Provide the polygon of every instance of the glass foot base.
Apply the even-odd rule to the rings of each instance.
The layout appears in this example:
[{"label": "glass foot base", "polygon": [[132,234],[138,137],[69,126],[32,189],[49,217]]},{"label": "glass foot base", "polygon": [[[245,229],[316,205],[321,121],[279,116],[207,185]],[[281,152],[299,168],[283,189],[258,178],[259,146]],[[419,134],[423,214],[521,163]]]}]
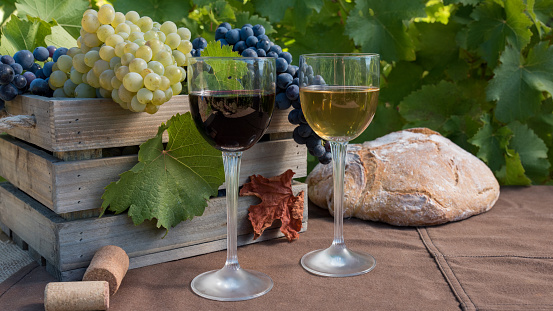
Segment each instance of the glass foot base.
[{"label": "glass foot base", "polygon": [[372,270],[376,264],[374,257],[368,254],[354,252],[348,249],[344,246],[339,246],[333,245],[326,249],[313,251],[304,255],[301,260],[301,265],[309,272],[318,275],[329,277],[345,277],[358,275],[366,273]]},{"label": "glass foot base", "polygon": [[236,270],[232,269],[222,268],[224,269],[209,271],[201,274],[194,278],[191,284],[192,290],[198,295],[208,299],[222,301],[236,301],[252,299],[263,295],[270,291],[273,286],[273,282],[270,277],[263,273],[251,270],[246,270],[240,268]]}]

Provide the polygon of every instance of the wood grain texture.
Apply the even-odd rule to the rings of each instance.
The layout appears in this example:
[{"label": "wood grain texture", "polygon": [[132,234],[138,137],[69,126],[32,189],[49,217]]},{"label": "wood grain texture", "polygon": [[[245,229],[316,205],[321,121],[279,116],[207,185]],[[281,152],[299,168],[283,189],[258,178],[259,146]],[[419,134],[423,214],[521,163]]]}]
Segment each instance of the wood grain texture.
[{"label": "wood grain texture", "polygon": [[[42,151],[16,139],[6,136],[0,136],[0,175],[25,192],[55,212],[67,219],[73,219],[91,217],[99,215],[104,189],[110,183],[118,180],[120,174],[130,169],[137,163],[138,159],[136,155],[113,157],[97,159],[74,161],[62,161]],[[240,184],[245,183],[252,174],[260,174],[268,177],[278,175],[291,168],[296,173],[295,177],[306,177],[306,148],[297,144],[291,139],[284,140],[260,142],[244,153],[240,178]],[[225,184],[220,187],[225,189]],[[69,214],[80,212],[80,214]]]},{"label": "wood grain texture", "polygon": [[[46,259],[48,270],[62,280],[68,280],[82,274],[98,249],[106,245],[115,245],[124,249],[131,259],[130,269],[225,249],[226,225],[226,201],[224,197],[211,199],[203,215],[182,223],[171,229],[164,239],[165,230],[156,228],[155,222],[150,220],[136,227],[126,214],[105,216],[101,218],[97,218],[68,221],[63,219],[12,185],[6,182],[0,184],[0,221],[17,234],[42,256]],[[281,236],[274,227],[265,233],[260,239],[253,241],[252,227],[247,217],[247,210],[251,204],[259,204],[259,199],[250,196],[239,198],[238,217],[239,246]],[[307,185],[302,183],[294,183],[293,190],[295,194],[307,190]],[[304,204],[303,232],[307,227],[307,199]]]},{"label": "wood grain texture", "polygon": [[[17,128],[7,131],[11,135],[51,151],[58,152],[105,148],[138,145],[155,136],[161,123],[166,122],[175,114],[189,111],[188,95],[174,96],[170,101],[162,105],[157,113],[153,115],[145,113],[134,113],[123,109],[110,99],[56,99],[30,95],[17,96],[14,101],[6,103],[6,111],[14,115],[35,115],[37,122],[36,127],[31,129]],[[288,110],[284,111],[276,110],[267,133],[292,132],[295,127],[288,122]],[[164,141],[168,141],[165,133]]]}]

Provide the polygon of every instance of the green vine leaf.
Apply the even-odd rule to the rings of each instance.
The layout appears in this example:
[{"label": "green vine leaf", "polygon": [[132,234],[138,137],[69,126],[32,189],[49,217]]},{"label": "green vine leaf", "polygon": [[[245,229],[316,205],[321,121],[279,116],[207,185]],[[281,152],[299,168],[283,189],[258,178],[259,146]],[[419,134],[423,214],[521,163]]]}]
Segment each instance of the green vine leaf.
[{"label": "green vine leaf", "polygon": [[521,162],[525,170],[527,176],[533,179],[542,179],[548,176],[550,165],[548,158],[548,149],[543,140],[536,135],[533,130],[526,125],[516,121],[508,125],[509,129],[514,133],[509,146],[519,154]]},{"label": "green vine leaf", "polygon": [[505,48],[506,44],[512,45],[515,49],[520,50],[526,46],[530,41],[532,33],[529,28],[533,24],[526,12],[526,4],[519,0],[504,0],[504,8],[494,0],[487,0],[478,5],[471,15],[475,21],[470,24],[468,33],[467,42],[469,47],[474,48],[478,47],[483,57],[487,62],[490,67],[494,68],[497,64],[500,54]]},{"label": "green vine leaf", "polygon": [[[213,68],[213,73],[203,72],[203,76],[198,76],[195,81],[195,83],[200,84],[205,81],[208,83],[209,89],[216,90],[240,90],[245,88],[240,81],[240,80],[248,71],[246,62],[240,61],[233,61],[233,62],[214,59],[210,59],[205,62]],[[232,51],[232,47],[228,45],[221,45],[218,41],[210,41],[202,53],[202,56],[209,57],[241,57],[238,52]]]},{"label": "green vine leaf", "polygon": [[49,24],[39,19],[32,19],[32,21],[18,19],[19,18],[13,14],[10,20],[2,29],[2,34],[0,40],[0,52],[3,54],[13,55],[18,51],[26,49],[32,51],[39,46],[45,46],[44,38],[49,35],[51,35],[51,29]]},{"label": "green vine leaf", "polygon": [[363,52],[372,52],[380,54],[383,60],[388,62],[402,60],[415,60],[415,46],[412,38],[408,33],[404,21],[408,21],[416,17],[426,17],[425,6],[425,1],[414,1],[392,0],[388,1],[366,0],[361,0],[356,2],[356,6],[348,16],[346,28],[346,34],[353,39],[356,45],[360,45]]},{"label": "green vine leaf", "polygon": [[481,119],[483,123],[482,127],[478,131],[478,132],[468,141],[479,148],[477,156],[485,162],[493,172],[500,170],[505,164],[505,159],[504,155],[506,151],[513,134],[511,130],[506,126],[498,128],[494,127],[491,122],[491,118],[489,114],[484,114]]},{"label": "green vine leaf", "polygon": [[187,17],[191,7],[189,1],[173,0],[118,0],[113,2],[114,10],[124,13],[131,11],[137,11],[142,16],[149,16],[153,20],[161,23],[167,21],[177,22]]},{"label": "green vine leaf", "polygon": [[[181,222],[203,214],[210,196],[216,196],[218,192],[218,187],[224,183],[224,173],[221,152],[213,148],[205,141],[197,130],[189,112],[183,115],[178,114],[159,127],[157,135],[140,146],[139,161],[131,170],[120,175],[120,180],[107,186],[105,192],[102,197],[103,201],[102,207],[104,212],[108,209],[118,214],[127,211],[136,226],[146,220],[157,219],[157,228],[162,227],[168,230]],[[164,131],[168,132],[169,140],[165,149],[161,141]]]},{"label": "green vine leaf", "polygon": [[54,21],[68,32],[74,38],[78,38],[80,35],[81,21],[83,13],[89,6],[89,1],[85,0],[17,0],[16,5],[19,18],[25,19],[28,16],[37,17],[48,23]]},{"label": "green vine leaf", "polygon": [[508,149],[505,155],[505,164],[497,173],[496,171],[496,176],[502,185],[531,185],[531,180],[525,175],[525,171],[521,161],[520,155],[513,150]]},{"label": "green vine leaf", "polygon": [[262,25],[265,29],[265,35],[269,35],[276,32],[271,23],[266,19],[257,15],[252,15],[251,16],[249,12],[239,12],[235,13],[236,20],[235,25],[238,26],[244,25],[250,23],[248,24],[254,25],[258,24]]},{"label": "green vine leaf", "polygon": [[546,91],[553,95],[553,46],[548,46],[548,42],[542,42],[529,51],[528,56],[525,60],[520,52],[513,47],[507,47],[500,59],[502,64],[494,70],[494,77],[490,82],[487,88],[487,99],[491,101],[497,101],[497,106],[495,110],[495,115],[498,120],[507,123],[511,122],[515,120],[524,121],[539,111],[541,99],[541,92]]}]

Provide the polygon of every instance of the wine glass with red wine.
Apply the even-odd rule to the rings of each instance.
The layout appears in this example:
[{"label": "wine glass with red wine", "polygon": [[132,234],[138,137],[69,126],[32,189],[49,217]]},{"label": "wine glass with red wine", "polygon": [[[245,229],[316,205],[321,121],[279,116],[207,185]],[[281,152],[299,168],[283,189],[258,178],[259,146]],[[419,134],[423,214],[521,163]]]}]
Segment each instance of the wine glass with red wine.
[{"label": "wine glass with red wine", "polygon": [[223,301],[236,301],[256,298],[270,291],[273,286],[273,280],[264,273],[240,268],[237,256],[237,205],[240,167],[242,152],[250,148],[262,137],[270,123],[274,108],[276,77],[275,58],[221,57],[194,57],[188,67],[188,83],[190,110],[197,128],[207,142],[217,149],[222,151],[226,183],[227,219],[227,259],[223,268],[198,275],[191,283],[192,290],[198,295],[209,299]]}]

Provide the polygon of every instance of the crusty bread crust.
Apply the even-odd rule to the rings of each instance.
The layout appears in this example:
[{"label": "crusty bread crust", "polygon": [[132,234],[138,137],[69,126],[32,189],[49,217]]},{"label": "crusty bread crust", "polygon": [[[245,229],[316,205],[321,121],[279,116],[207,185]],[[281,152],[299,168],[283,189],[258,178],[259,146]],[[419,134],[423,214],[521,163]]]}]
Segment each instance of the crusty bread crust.
[{"label": "crusty bread crust", "polygon": [[[350,145],[348,149],[344,193],[344,217],[355,217],[368,220],[380,221],[399,226],[435,225],[464,219],[491,209],[499,197],[499,185],[490,169],[480,160],[438,133],[426,128],[416,128],[392,133],[360,145]],[[328,208],[333,215],[333,192],[332,165],[324,165],[318,164],[307,178],[309,198],[316,205]]]}]

